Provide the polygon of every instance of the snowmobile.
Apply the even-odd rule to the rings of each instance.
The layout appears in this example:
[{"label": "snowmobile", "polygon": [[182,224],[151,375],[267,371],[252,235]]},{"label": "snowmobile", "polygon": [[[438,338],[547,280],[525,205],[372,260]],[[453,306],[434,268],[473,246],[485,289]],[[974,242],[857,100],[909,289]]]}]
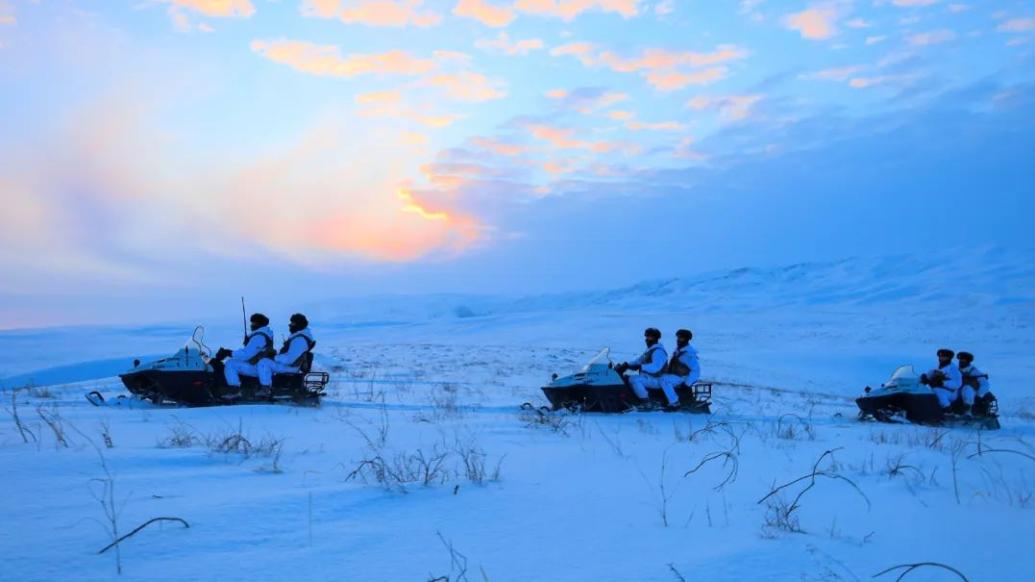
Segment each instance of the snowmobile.
[{"label": "snowmobile", "polygon": [[999,429],[998,406],[994,395],[989,394],[983,399],[976,400],[970,416],[962,414],[964,409],[961,400],[954,401],[951,412],[944,411],[939,404],[937,397],[930,388],[922,384],[912,365],[904,365],[896,369],[890,378],[878,388],[865,387],[863,396],[856,399],[860,419],[894,423],[904,421],[916,424],[959,426],[974,426],[986,429]]},{"label": "snowmobile", "polygon": [[[642,406],[639,399],[632,390],[626,376],[618,373],[609,357],[609,348],[604,348],[577,373],[563,377],[553,374],[552,381],[541,389],[555,411],[561,409],[611,413],[632,411]],[[680,386],[676,388],[680,403],[680,411],[709,414],[712,385],[708,383],[695,383],[692,387]],[[651,404],[663,406],[666,402],[661,390],[649,390]]]},{"label": "snowmobile", "polygon": [[[145,364],[135,361],[133,369],[119,376],[126,388],[136,397],[148,400],[155,404],[169,402],[193,406],[242,403],[289,401],[300,403],[319,401],[330,376],[325,372],[312,372],[313,354],[308,352],[299,373],[274,374],[272,394],[259,397],[256,393],[260,388],[257,378],[242,376],[240,389],[228,386],[223,375],[222,362],[212,358],[211,351],[203,342],[204,329],[199,326],[195,330],[187,344],[173,355]],[[97,399],[88,396],[92,403]]]}]

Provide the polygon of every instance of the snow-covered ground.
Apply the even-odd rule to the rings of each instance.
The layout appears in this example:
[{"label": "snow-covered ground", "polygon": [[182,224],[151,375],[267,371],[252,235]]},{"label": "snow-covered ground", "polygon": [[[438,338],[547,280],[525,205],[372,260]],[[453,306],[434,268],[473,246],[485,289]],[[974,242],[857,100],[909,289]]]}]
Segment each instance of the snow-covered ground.
[{"label": "snow-covered ground", "polygon": [[[305,307],[319,342],[318,364],[335,378],[321,407],[245,406],[194,409],[137,405],[92,407],[81,395],[96,388],[111,398],[124,391],[114,375],[133,359],[174,351],[191,332],[193,325],[0,332],[0,380],[5,387],[0,443],[7,501],[0,512],[0,580],[108,579],[117,575],[114,551],[96,555],[111,539],[104,507],[96,498],[110,469],[120,535],[153,517],[176,516],[189,522],[189,530],[171,522],[151,526],[120,544],[123,575],[135,579],[194,579],[493,580],[862,580],[897,564],[932,561],[954,566],[972,580],[1035,580],[1035,497],[1035,359],[1035,264],[1029,256],[988,250],[964,256],[874,259],[770,269],[743,269],[602,292],[515,298],[448,296],[340,300]],[[659,326],[669,342],[676,327],[692,327],[706,378],[718,381],[712,417],[657,413],[539,417],[517,405],[544,402],[539,389],[552,373],[570,373],[605,345],[618,360],[635,355],[645,326]],[[935,348],[943,346],[973,351],[1001,400],[1003,429],[994,433],[858,423],[852,399],[864,384],[878,384],[899,364],[931,365]],[[240,332],[228,323],[208,324],[208,343],[232,344]],[[764,500],[772,488],[812,473],[818,476],[788,517],[787,505],[813,481],[802,480]],[[17,411],[29,432],[26,445],[11,416],[11,389],[34,384],[17,392]],[[952,573],[928,567],[909,574],[909,580],[951,580]],[[64,447],[44,418],[64,430]]]}]

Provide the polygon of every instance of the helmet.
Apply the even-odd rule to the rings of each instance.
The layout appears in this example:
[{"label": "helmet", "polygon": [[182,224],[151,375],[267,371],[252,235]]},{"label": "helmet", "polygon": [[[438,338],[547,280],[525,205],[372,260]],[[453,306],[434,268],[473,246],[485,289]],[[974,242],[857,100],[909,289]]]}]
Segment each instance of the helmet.
[{"label": "helmet", "polygon": [[307,319],[303,314],[299,313],[294,313],[290,318],[290,322],[297,325],[301,328],[308,327],[309,323]]},{"label": "helmet", "polygon": [[688,341],[692,339],[693,335],[691,331],[686,329],[680,329],[675,332],[675,336],[678,338],[684,338],[688,340]]},{"label": "helmet", "polygon": [[939,357],[944,356],[949,358],[953,358],[954,354],[953,350],[945,348],[944,348],[937,350],[937,354]]},{"label": "helmet", "polygon": [[662,333],[657,329],[652,327],[648,327],[650,328],[645,329],[644,334],[645,337],[650,337],[654,339],[660,339]]},{"label": "helmet", "polygon": [[964,351],[960,351],[957,355],[957,359],[962,360],[973,361],[975,356],[969,352]]},{"label": "helmet", "polygon": [[261,326],[267,326],[270,322],[269,318],[263,314],[259,313],[255,313],[250,316],[250,321],[257,324]]}]

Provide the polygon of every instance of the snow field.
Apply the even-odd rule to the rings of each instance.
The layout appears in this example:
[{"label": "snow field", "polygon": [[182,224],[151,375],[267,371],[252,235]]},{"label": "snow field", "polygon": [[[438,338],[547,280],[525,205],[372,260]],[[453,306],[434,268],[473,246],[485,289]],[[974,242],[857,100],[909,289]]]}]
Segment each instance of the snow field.
[{"label": "snow field", "polygon": [[[18,525],[0,532],[0,554],[7,558],[0,578],[16,580],[109,579],[117,576],[114,554],[96,555],[112,538],[95,520],[104,518],[95,479],[103,477],[98,448],[114,476],[120,534],[157,515],[187,519],[190,529],[171,523],[150,526],[121,544],[121,561],[126,579],[252,579],[428,580],[438,576],[474,580],[746,580],[861,580],[897,563],[944,561],[976,580],[1026,580],[1035,572],[1032,554],[1035,438],[1031,421],[1008,415],[997,433],[857,423],[850,398],[766,387],[716,387],[715,414],[540,415],[517,408],[520,401],[543,402],[537,388],[552,369],[563,373],[578,365],[586,354],[544,348],[484,347],[475,360],[460,345],[336,345],[321,360],[336,378],[322,407],[244,406],[193,409],[134,405],[93,408],[80,395],[99,388],[110,400],[122,390],[116,378],[17,392],[19,414],[36,439],[25,445],[8,413],[0,425],[0,451],[8,483],[3,522]],[[788,515],[787,506],[812,479],[806,479],[759,503],[774,487],[809,474],[824,451],[835,449],[819,463],[816,482]],[[410,375],[383,368],[383,353],[422,354]],[[35,407],[59,419],[69,444],[61,447]],[[946,572],[926,568],[908,575],[911,580],[947,580]],[[114,447],[104,448],[102,428],[108,428]]]}]

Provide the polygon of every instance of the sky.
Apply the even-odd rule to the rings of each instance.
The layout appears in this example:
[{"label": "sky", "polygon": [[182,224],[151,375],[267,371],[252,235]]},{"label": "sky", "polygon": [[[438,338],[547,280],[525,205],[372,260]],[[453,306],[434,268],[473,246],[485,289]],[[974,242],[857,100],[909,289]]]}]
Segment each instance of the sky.
[{"label": "sky", "polygon": [[1035,209],[1035,5],[1023,1],[867,0],[798,1],[496,0],[0,0],[0,329],[71,324],[170,321],[234,309],[242,294],[259,304],[295,305],[341,296],[442,292],[523,294],[601,288],[719,269],[979,246],[1035,247],[1031,218]]}]

